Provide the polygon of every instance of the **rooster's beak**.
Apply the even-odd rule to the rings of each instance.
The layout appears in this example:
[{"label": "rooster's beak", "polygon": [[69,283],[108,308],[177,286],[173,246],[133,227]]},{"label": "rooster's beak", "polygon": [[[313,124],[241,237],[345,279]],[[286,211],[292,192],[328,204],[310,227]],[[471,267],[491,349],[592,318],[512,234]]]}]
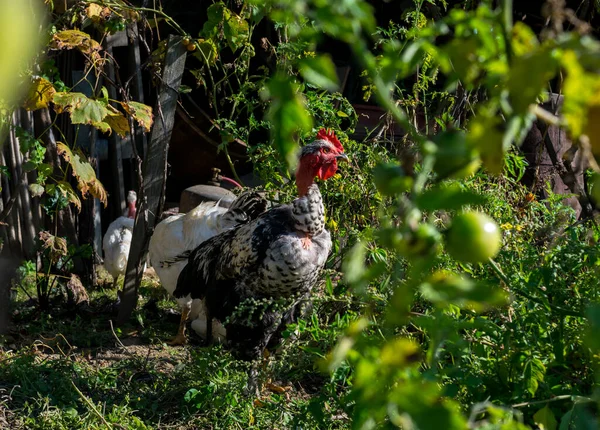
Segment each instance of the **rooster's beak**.
[{"label": "rooster's beak", "polygon": [[348,162],[349,160],[348,156],[344,153],[341,153],[336,155],[336,159],[341,161],[342,160]]}]

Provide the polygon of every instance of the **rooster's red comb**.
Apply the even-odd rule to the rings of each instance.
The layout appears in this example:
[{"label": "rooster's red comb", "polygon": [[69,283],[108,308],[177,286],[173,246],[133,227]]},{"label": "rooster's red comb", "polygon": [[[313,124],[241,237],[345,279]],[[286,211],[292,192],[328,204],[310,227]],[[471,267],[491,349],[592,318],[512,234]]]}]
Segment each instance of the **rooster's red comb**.
[{"label": "rooster's red comb", "polygon": [[324,140],[329,142],[335,146],[340,152],[344,151],[343,147],[339,140],[336,136],[333,130],[329,129],[321,129],[317,134],[317,139],[320,140]]}]

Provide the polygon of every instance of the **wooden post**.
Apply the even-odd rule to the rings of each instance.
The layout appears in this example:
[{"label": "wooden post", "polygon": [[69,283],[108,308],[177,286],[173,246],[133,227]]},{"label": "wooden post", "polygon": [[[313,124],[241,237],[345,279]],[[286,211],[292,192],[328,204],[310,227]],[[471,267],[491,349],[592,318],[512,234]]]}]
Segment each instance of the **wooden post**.
[{"label": "wooden post", "polygon": [[143,263],[145,262],[149,239],[154,229],[156,219],[160,212],[160,208],[164,199],[168,149],[172,131],[178,98],[178,89],[182,79],[187,51],[181,42],[181,37],[171,35],[169,39],[164,64],[162,80],[154,113],[155,117],[147,153],[143,163],[143,181],[138,200],[138,209],[135,222],[132,242],[129,255],[118,319],[119,324],[126,322],[137,305],[138,288],[143,274]]}]

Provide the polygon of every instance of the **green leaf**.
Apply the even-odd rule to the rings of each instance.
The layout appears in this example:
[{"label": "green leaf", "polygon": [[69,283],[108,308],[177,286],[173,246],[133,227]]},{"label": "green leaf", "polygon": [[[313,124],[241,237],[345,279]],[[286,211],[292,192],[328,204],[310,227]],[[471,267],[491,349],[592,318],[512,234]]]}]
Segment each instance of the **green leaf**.
[{"label": "green leaf", "polygon": [[224,21],[223,32],[230,48],[234,52],[245,44],[249,38],[249,27],[246,21],[238,15],[230,11],[227,19]]},{"label": "green leaf", "polygon": [[478,149],[482,162],[489,172],[495,175],[501,174],[504,167],[504,131],[502,119],[493,113],[483,112],[469,122],[469,131],[467,134],[467,142],[474,147]]},{"label": "green leaf", "polygon": [[108,114],[108,110],[104,104],[95,100],[90,99],[81,93],[59,92],[54,95],[53,99],[57,113],[60,113],[64,110],[69,112],[71,117],[71,122],[74,124],[86,124],[101,123],[106,115]]},{"label": "green leaf", "polygon": [[278,74],[269,80],[266,86],[266,90],[263,94],[263,98],[270,101],[269,108],[266,115],[268,119],[272,124],[271,133],[272,142],[274,146],[285,160],[290,169],[296,168],[297,160],[297,151],[298,147],[295,142],[297,138],[297,134],[311,130],[312,126],[312,120],[305,106],[305,100],[299,92],[297,86],[288,78],[282,74]]},{"label": "green leaf", "polygon": [[509,93],[512,107],[516,114],[523,114],[527,112],[530,105],[537,103],[539,95],[546,90],[548,83],[556,74],[558,67],[558,62],[551,49],[545,48],[523,56],[515,57],[512,63],[507,82],[507,86]]},{"label": "green leaf", "polygon": [[526,389],[532,396],[534,396],[538,388],[540,382],[544,380],[546,370],[544,365],[541,360],[536,357],[530,356],[525,356],[523,362],[523,376]]},{"label": "green leaf", "polygon": [[331,91],[335,91],[338,89],[339,85],[334,63],[329,55],[319,55],[315,57],[306,57],[299,60],[299,69],[302,76],[309,82],[318,87]]},{"label": "green leaf", "polygon": [[413,179],[405,174],[403,170],[399,164],[395,162],[391,163],[380,164],[375,167],[373,171],[374,180],[377,190],[382,194],[391,196],[406,192],[410,190],[413,184]]},{"label": "green leaf", "polygon": [[430,276],[419,288],[421,293],[425,299],[433,303],[436,307],[445,308],[450,304],[454,305],[462,309],[469,309],[479,312],[507,303],[507,294],[501,289],[494,285],[474,281],[468,278],[449,272],[443,271],[439,271]]},{"label": "green leaf", "polygon": [[197,42],[198,49],[193,55],[201,61],[209,66],[213,66],[215,64],[218,57],[218,49],[216,45],[212,39],[199,39]]},{"label": "green leaf", "polygon": [[416,196],[416,203],[419,208],[424,211],[447,210],[457,210],[467,205],[483,205],[488,202],[488,198],[473,191],[464,189],[458,184],[455,183],[451,184],[442,184],[428,190]]},{"label": "green leaf", "polygon": [[534,423],[538,425],[541,430],[556,430],[557,426],[557,421],[551,409],[546,405],[545,407],[539,410],[533,415]]},{"label": "green leaf", "polygon": [[[65,143],[57,142],[57,150],[63,157],[72,167],[73,174],[76,178],[78,183],[78,187],[84,197],[89,194],[98,199],[106,206],[107,204],[107,194],[103,186],[97,178],[93,167],[85,160],[85,156],[78,150],[73,152]],[[63,186],[61,189],[73,203],[78,204],[72,196],[67,187]],[[79,203],[79,208],[81,207]]]}]

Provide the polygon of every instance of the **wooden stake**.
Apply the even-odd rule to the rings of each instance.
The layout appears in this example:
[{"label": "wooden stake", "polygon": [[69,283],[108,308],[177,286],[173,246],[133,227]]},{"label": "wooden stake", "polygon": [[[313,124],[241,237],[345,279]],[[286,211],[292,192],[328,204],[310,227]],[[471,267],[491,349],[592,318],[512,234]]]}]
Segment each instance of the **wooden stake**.
[{"label": "wooden stake", "polygon": [[163,74],[157,103],[154,109],[155,120],[148,146],[148,151],[143,164],[143,181],[138,200],[138,208],[125,277],[122,299],[117,322],[121,324],[127,321],[137,304],[138,289],[143,273],[143,265],[147,251],[149,239],[154,229],[156,219],[164,199],[167,165],[167,155],[173,127],[178,97],[178,89],[181,82],[185,64],[186,50],[181,41],[181,37],[171,35],[169,39],[164,64]]}]

